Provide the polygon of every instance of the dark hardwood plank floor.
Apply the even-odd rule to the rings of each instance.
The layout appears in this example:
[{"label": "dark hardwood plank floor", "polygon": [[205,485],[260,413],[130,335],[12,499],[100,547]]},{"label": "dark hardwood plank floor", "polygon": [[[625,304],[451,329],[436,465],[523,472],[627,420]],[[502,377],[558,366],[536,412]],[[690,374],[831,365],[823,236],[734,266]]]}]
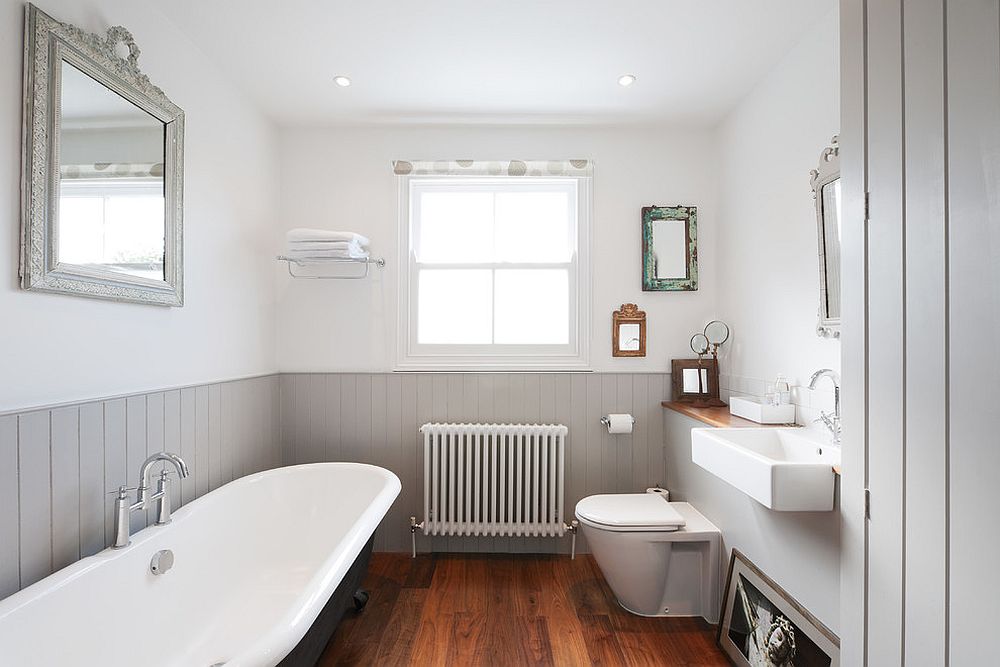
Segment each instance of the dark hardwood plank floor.
[{"label": "dark hardwood plank floor", "polygon": [[362,613],[348,612],[320,659],[320,667],[347,665],[481,665],[493,667],[532,665],[604,665],[727,666],[729,662],[715,644],[715,628],[700,618],[641,618],[621,610],[591,556],[582,554],[574,560],[558,555],[427,554],[411,560],[409,554],[375,553],[364,585],[372,597]]}]

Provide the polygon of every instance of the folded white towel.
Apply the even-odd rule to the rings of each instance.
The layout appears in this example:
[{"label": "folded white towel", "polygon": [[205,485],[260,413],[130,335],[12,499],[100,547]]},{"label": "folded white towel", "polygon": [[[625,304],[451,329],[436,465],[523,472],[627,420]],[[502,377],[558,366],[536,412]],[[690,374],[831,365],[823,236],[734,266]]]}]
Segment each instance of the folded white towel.
[{"label": "folded white towel", "polygon": [[367,237],[361,235],[353,232],[335,231],[305,228],[295,228],[290,230],[286,234],[286,238],[289,243],[298,242],[315,242],[322,241],[345,242],[354,242],[363,245],[369,245],[370,241]]},{"label": "folded white towel", "polygon": [[364,246],[357,242],[337,241],[327,241],[323,242],[288,242],[287,251],[288,256],[337,257],[364,257],[368,255]]},{"label": "folded white towel", "polygon": [[343,249],[349,247],[364,248],[366,245],[353,241],[291,241],[286,244],[286,248],[293,249],[306,250],[306,249],[329,250]]},{"label": "folded white towel", "polygon": [[286,247],[290,250],[330,250],[361,249],[365,248],[362,244],[352,241],[300,241],[298,242],[289,242]]},{"label": "folded white towel", "polygon": [[292,259],[316,259],[339,258],[364,259],[369,256],[368,252],[361,248],[356,246],[351,246],[343,249],[331,250],[288,250],[286,256]]}]

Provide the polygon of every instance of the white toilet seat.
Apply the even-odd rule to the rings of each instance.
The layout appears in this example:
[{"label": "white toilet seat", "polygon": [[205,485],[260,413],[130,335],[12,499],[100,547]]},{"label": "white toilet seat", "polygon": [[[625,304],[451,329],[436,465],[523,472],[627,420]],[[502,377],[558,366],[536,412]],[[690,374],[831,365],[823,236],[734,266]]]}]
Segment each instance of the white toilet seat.
[{"label": "white toilet seat", "polygon": [[686,526],[685,518],[667,501],[659,495],[644,493],[633,494],[599,494],[584,498],[576,505],[575,514],[580,522],[598,529],[616,532],[674,532]]}]

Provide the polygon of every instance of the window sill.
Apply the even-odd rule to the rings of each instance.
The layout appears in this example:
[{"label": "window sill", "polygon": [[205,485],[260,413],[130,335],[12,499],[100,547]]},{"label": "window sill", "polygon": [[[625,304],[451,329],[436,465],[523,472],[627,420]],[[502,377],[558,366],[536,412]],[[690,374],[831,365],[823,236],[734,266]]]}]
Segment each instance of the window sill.
[{"label": "window sill", "polygon": [[431,374],[438,373],[442,374],[455,373],[586,373],[596,372],[589,366],[575,365],[571,366],[543,365],[536,366],[526,365],[460,365],[450,366],[443,364],[430,365],[420,364],[418,365],[398,365],[391,370],[395,373],[424,373]]}]

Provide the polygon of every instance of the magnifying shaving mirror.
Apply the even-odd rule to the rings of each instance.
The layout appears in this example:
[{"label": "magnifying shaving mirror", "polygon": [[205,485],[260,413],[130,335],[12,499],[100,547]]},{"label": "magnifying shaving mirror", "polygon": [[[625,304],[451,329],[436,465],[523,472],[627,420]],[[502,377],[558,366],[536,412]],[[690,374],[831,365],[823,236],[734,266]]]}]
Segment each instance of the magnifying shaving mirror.
[{"label": "magnifying shaving mirror", "polygon": [[730,335],[730,331],[727,324],[719,320],[715,320],[708,323],[704,330],[704,335],[710,345],[717,351],[718,347],[725,343],[728,339]]},{"label": "magnifying shaving mirror", "polygon": [[710,341],[706,335],[702,333],[695,333],[690,340],[690,346],[693,352],[700,357],[708,352],[709,350]]}]

